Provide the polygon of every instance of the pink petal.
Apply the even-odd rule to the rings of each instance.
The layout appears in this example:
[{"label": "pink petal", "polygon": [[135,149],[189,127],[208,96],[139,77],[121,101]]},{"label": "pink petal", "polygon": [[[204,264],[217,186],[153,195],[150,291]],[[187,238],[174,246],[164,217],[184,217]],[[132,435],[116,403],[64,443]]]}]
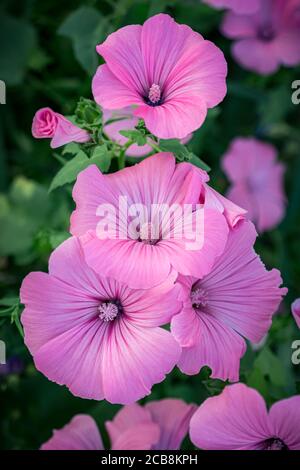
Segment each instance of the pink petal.
[{"label": "pink petal", "polygon": [[272,316],[281,302],[282,296],[286,294],[287,290],[279,287],[282,281],[279,271],[275,269],[267,271],[264,265],[253,249],[256,236],[256,232],[252,222],[244,221],[230,232],[227,244],[223,254],[216,262],[213,269],[200,283],[201,288],[209,294],[208,305],[205,310],[210,317],[217,319],[252,341],[259,342],[267,332],[271,324]]},{"label": "pink petal", "polygon": [[196,405],[189,405],[181,400],[175,399],[166,399],[158,401],[153,401],[146,404],[146,409],[150,411],[154,422],[158,424],[160,428],[160,440],[156,443],[154,448],[160,450],[176,450],[180,449],[181,444],[187,433],[188,432],[190,420],[196,409]]},{"label": "pink petal", "polygon": [[207,0],[203,0],[205,4],[206,3],[214,7],[219,8],[228,8],[234,11],[235,13],[240,14],[249,14],[253,13],[257,11],[260,5],[260,0]]},{"label": "pink petal", "polygon": [[92,91],[94,99],[100,106],[106,109],[118,109],[135,104],[139,104],[142,103],[140,96],[136,90],[129,88],[115,75],[112,72],[108,66],[105,64],[100,66],[99,66],[92,80]]},{"label": "pink petal", "polygon": [[293,397],[279,401],[272,406],[269,413],[270,424],[274,437],[277,437],[282,440],[289,450],[300,450],[300,396],[293,396]]},{"label": "pink petal", "polygon": [[202,125],[206,117],[207,111],[207,106],[202,97],[196,96],[188,96],[185,94],[168,101],[159,106],[154,107],[144,104],[140,106],[135,110],[134,114],[140,118],[144,119],[147,129],[156,136],[161,139],[169,139],[174,138],[183,139],[188,134],[194,131]]},{"label": "pink petal", "polygon": [[199,319],[197,314],[190,303],[186,303],[183,308],[181,312],[173,317],[171,323],[171,330],[172,334],[178,342],[183,348],[189,348],[197,344],[203,333],[202,323]]},{"label": "pink petal", "polygon": [[[97,52],[104,58],[109,69],[116,78],[130,91],[140,96],[144,96],[148,89],[147,77],[145,72],[141,47],[141,38],[142,26],[138,25],[130,25],[121,28],[109,35],[105,41],[96,48]],[[106,106],[102,103],[99,103],[105,108],[112,109],[111,106]],[[120,108],[127,105],[121,105]],[[134,102],[129,103],[134,105]],[[111,90],[113,85],[112,83]]]},{"label": "pink petal", "polygon": [[102,450],[104,449],[101,437],[97,426],[93,418],[87,415],[75,415],[70,422],[61,429],[53,431],[53,436],[41,446],[41,450]]},{"label": "pink petal", "polygon": [[187,348],[183,348],[181,356],[178,362],[178,366],[181,371],[189,375],[197,374],[203,366],[209,366],[212,370],[211,377],[223,380],[229,380],[233,382],[239,380],[239,371],[240,359],[245,352],[246,348],[245,342],[238,334],[218,320],[202,312],[198,316],[198,330],[200,334],[198,337],[198,341],[194,346]]},{"label": "pink petal", "polygon": [[138,424],[133,427],[128,429],[117,438],[112,446],[112,450],[151,450],[158,440],[159,439],[160,431],[159,427],[154,423],[148,423],[146,424]]},{"label": "pink petal", "polygon": [[292,28],[287,31],[283,31],[277,38],[274,44],[274,48],[276,52],[278,58],[281,63],[287,66],[294,66],[300,64],[300,51],[298,46],[300,41],[300,33],[299,28]]},{"label": "pink petal", "polygon": [[84,143],[90,141],[90,136],[88,132],[76,126],[70,121],[60,114],[56,113],[57,119],[57,126],[53,137],[51,141],[51,148],[56,148],[66,144],[72,142]]},{"label": "pink petal", "polygon": [[224,15],[223,21],[221,25],[221,32],[227,37],[233,39],[252,38],[256,37],[257,31],[257,22],[256,17],[249,15],[244,15],[238,14],[231,12],[229,12]]},{"label": "pink petal", "polygon": [[280,61],[274,52],[274,46],[273,42],[264,42],[258,39],[254,39],[242,39],[233,44],[232,49],[232,53],[238,63],[247,69],[252,70],[263,75],[268,75],[274,73],[279,67]]},{"label": "pink petal", "polygon": [[248,212],[244,209],[243,209],[228,199],[224,197],[219,193],[212,188],[205,184],[205,206],[207,207],[214,208],[224,214],[225,218],[227,219],[228,223],[231,228],[235,227],[239,221],[244,219],[244,215]]},{"label": "pink petal", "polygon": [[133,322],[127,321],[120,321],[111,331],[111,335],[104,348],[103,355],[103,376],[105,396],[107,400],[113,403],[129,404],[149,394],[153,385],[164,380],[166,374],[172,370],[180,355],[180,348],[169,332],[160,328],[142,328],[138,326]]},{"label": "pink petal", "polygon": [[129,405],[123,406],[114,417],[112,421],[106,421],[105,425],[109,435],[112,445],[114,445],[115,440],[126,431],[131,428],[139,424],[148,424],[152,423],[152,418],[150,412],[145,408],[136,403]]},{"label": "pink petal", "polygon": [[192,417],[190,427],[190,436],[193,443],[198,447],[205,450],[240,450],[244,449],[253,450],[262,448],[262,442],[273,436],[269,429],[268,419],[266,407],[263,399],[259,393],[243,384],[234,384],[236,385],[227,386],[219,396],[208,398],[199,408]]},{"label": "pink petal", "polygon": [[292,311],[292,313],[296,322],[297,325],[300,329],[300,299],[298,298],[293,302],[291,307]]}]

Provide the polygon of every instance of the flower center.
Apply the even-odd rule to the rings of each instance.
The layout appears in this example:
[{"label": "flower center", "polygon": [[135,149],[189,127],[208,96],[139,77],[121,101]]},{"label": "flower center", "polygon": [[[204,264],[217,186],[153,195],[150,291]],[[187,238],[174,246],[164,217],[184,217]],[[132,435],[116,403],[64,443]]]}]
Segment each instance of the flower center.
[{"label": "flower center", "polygon": [[158,236],[155,232],[155,227],[153,227],[152,223],[146,222],[140,227],[139,240],[140,241],[146,244],[155,245],[159,240]]},{"label": "flower center", "polygon": [[284,442],[281,439],[277,438],[270,438],[272,439],[268,439],[265,443],[265,450],[288,450],[288,448]]},{"label": "flower center", "polygon": [[153,83],[150,88],[148,94],[147,104],[154,106],[159,105],[161,101],[161,90],[160,86],[154,83]]},{"label": "flower center", "polygon": [[273,40],[275,36],[275,32],[273,27],[271,26],[265,25],[260,28],[258,32],[258,35],[261,40],[267,42]]},{"label": "flower center", "polygon": [[99,317],[102,320],[106,322],[113,321],[118,315],[121,311],[122,310],[120,302],[116,301],[110,301],[108,302],[104,302],[98,307]]},{"label": "flower center", "polygon": [[207,294],[205,290],[201,288],[195,288],[195,289],[191,291],[191,299],[193,308],[198,309],[207,306],[208,302]]}]

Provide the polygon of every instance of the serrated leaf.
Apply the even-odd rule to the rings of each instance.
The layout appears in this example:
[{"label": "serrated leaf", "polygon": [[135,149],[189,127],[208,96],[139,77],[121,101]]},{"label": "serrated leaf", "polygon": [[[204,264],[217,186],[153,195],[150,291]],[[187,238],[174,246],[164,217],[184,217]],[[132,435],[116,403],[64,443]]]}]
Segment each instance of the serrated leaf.
[{"label": "serrated leaf", "polygon": [[146,136],[143,134],[138,130],[122,130],[124,131],[119,131],[120,134],[129,139],[133,142],[137,144],[138,146],[142,146],[146,144],[147,142]]},{"label": "serrated leaf", "polygon": [[74,158],[66,163],[56,175],[52,181],[50,186],[49,191],[50,192],[57,188],[69,183],[72,183],[76,178],[79,173],[90,165],[90,160],[84,152],[80,151]]}]

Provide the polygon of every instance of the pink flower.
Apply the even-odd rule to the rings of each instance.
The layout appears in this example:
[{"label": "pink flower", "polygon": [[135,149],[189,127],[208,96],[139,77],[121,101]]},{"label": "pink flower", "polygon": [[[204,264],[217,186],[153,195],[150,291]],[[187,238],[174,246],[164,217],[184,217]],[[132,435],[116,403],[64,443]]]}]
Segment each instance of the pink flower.
[{"label": "pink flower", "polygon": [[[129,443],[131,438],[134,442],[139,429],[142,425],[147,426],[153,426],[153,423],[158,429],[158,434],[156,442],[153,442],[151,449],[162,450],[175,450],[179,449],[184,438],[188,431],[190,419],[196,409],[196,405],[188,405],[180,399],[164,399],[162,400],[149,402],[143,407],[137,404],[128,405],[122,408],[111,422],[107,422],[106,425],[111,441],[113,450],[119,448],[118,443],[125,441],[125,435]],[[131,447],[127,446],[128,450]]]},{"label": "pink flower", "polygon": [[89,134],[84,130],[76,126],[70,121],[60,114],[53,111],[49,108],[42,108],[35,113],[32,125],[32,135],[36,138],[51,138],[51,148],[56,148],[71,142],[76,142],[83,143],[90,140]]},{"label": "pink flower", "polygon": [[200,448],[206,450],[300,450],[300,396],[294,396],[290,398],[281,400],[273,405],[268,412],[262,396],[255,390],[240,383],[227,386],[219,396],[209,398],[200,406],[191,419],[190,428],[190,436],[193,443]]},{"label": "pink flower", "polygon": [[228,199],[223,196],[205,183],[203,189],[203,193],[199,199],[204,203],[206,208],[213,208],[217,210],[223,214],[227,221],[230,228],[236,227],[237,223],[244,219],[245,215],[247,211],[238,206]]},{"label": "pink flower", "polygon": [[[189,163],[176,164],[173,155],[168,153],[161,153],[150,157],[136,165],[109,175],[103,175],[95,165],[91,166],[79,174],[73,192],[76,208],[71,217],[71,233],[78,236],[87,234],[81,239],[86,261],[95,271],[124,283],[133,288],[148,288],[158,285],[168,277],[172,269],[185,275],[192,275],[200,277],[209,272],[216,257],[222,253],[227,239],[228,227],[222,214],[213,208],[200,208],[198,204],[203,185],[209,176]],[[100,226],[99,207],[104,210],[107,206],[110,208],[108,224],[117,228],[117,236],[106,229],[106,224]],[[191,210],[187,216],[184,210],[187,206]],[[112,208],[118,213],[114,218],[111,213]],[[139,230],[132,229],[133,222]],[[120,202],[126,200],[120,209]]]},{"label": "pink flower", "polygon": [[236,138],[232,142],[228,152],[224,155],[222,165],[225,173],[232,184],[227,194],[229,199],[247,209],[249,218],[254,222],[259,232],[271,229],[280,223],[284,216],[285,210],[285,198],[283,184],[284,165],[276,161],[277,157],[277,151],[272,145],[261,142],[253,138]]},{"label": "pink flower", "polygon": [[184,138],[203,124],[208,108],[214,107],[222,101],[226,93],[226,82],[227,66],[222,52],[213,44],[187,26],[177,24],[169,15],[159,14],[145,21],[144,26],[138,25],[126,26],[111,34],[103,44],[97,46],[97,52],[105,58],[106,64],[99,67],[94,77],[92,87],[95,101],[105,109],[117,109],[133,105],[137,106],[133,114],[143,119],[149,131],[160,138]]},{"label": "pink flower", "polygon": [[265,75],[272,74],[278,69],[280,65],[290,66],[294,66],[300,63],[300,50],[299,46],[300,38],[300,33],[299,20],[297,14],[300,4],[300,0],[261,0],[259,10],[252,15],[239,15],[230,11],[225,15],[222,26],[222,31],[225,36],[236,40],[232,48],[232,52],[237,62],[247,69],[255,71],[260,74]]},{"label": "pink flower", "polygon": [[51,438],[41,446],[41,450],[102,450],[104,449],[101,437],[96,423],[93,418],[88,415],[81,414],[73,417],[71,421],[61,429],[54,430]]},{"label": "pink flower", "polygon": [[291,307],[292,311],[292,313],[296,322],[297,325],[300,329],[300,297],[293,302]]},{"label": "pink flower", "polygon": [[[167,450],[176,450],[180,448],[181,443],[188,431],[190,419],[196,408],[196,405],[188,405],[181,400],[173,399],[164,399],[164,400],[149,402],[143,407],[137,404],[128,405],[122,408],[112,420],[105,423],[108,432],[110,437],[112,450],[148,450],[152,449]],[[59,430],[54,430],[53,435],[48,441],[41,446],[41,450],[103,450],[102,440],[95,421],[89,415],[76,415],[71,422]]]},{"label": "pink flower", "polygon": [[[127,138],[120,134],[120,131],[127,130],[133,130],[138,123],[138,118],[134,116],[133,112],[135,112],[131,106],[118,110],[103,110],[104,131],[109,138],[113,141],[115,141],[120,145],[124,145],[128,142]],[[130,157],[141,157],[153,152],[153,150],[150,144],[139,146],[136,144],[132,144],[126,151],[126,155]],[[192,138],[192,134],[190,134],[183,139],[182,138],[181,143],[185,144]],[[113,119],[120,119],[113,122],[110,123],[108,122]]]},{"label": "pink flower", "polygon": [[231,10],[237,14],[251,14],[257,11],[260,5],[260,0],[203,0],[204,3],[206,3],[211,6],[217,8],[227,8]]},{"label": "pink flower", "polygon": [[171,323],[171,332],[182,347],[182,354],[178,364],[181,371],[187,374],[197,374],[203,366],[208,365],[212,370],[212,377],[224,380],[237,381],[239,377],[239,365],[246,348],[244,337],[254,342],[259,342],[267,332],[271,324],[273,314],[276,310],[287,289],[280,289],[281,279],[279,271],[274,269],[268,272],[253,249],[256,233],[252,222],[244,220],[230,231],[226,247],[222,255],[216,261],[210,273],[199,280],[192,277],[180,277],[179,281],[185,290],[182,299],[184,303],[181,313],[173,317]]},{"label": "pink flower", "polygon": [[[167,324],[173,314],[178,313],[181,303],[177,300],[179,286],[174,286],[174,276],[170,276],[163,284],[156,288],[145,291],[131,289],[126,285],[96,274],[85,262],[79,240],[74,237],[69,239],[52,253],[49,263],[49,274],[38,272],[31,273],[24,279],[21,289],[21,301],[26,305],[22,317],[26,344],[33,356],[36,368],[56,383],[67,386],[74,395],[84,398],[100,400],[105,398],[108,402],[125,404],[131,403],[150,393],[152,385],[162,381],[175,365],[180,355],[180,348],[169,332],[159,326]],[[108,264],[110,257],[108,252],[106,259]]]}]

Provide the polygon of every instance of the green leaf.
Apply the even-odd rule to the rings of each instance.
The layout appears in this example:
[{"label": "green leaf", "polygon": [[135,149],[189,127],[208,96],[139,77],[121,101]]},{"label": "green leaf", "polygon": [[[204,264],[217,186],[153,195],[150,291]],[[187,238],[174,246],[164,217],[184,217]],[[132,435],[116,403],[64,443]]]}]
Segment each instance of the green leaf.
[{"label": "green leaf", "polygon": [[108,150],[105,144],[100,146],[96,146],[93,152],[90,160],[90,164],[96,164],[99,169],[103,172],[107,172],[109,170],[111,162],[111,154]]},{"label": "green leaf", "polygon": [[1,306],[5,306],[9,307],[14,306],[18,304],[19,304],[19,298],[17,297],[5,297],[0,299],[0,304]]},{"label": "green leaf", "polygon": [[68,183],[72,183],[76,178],[79,173],[90,165],[90,160],[87,156],[83,151],[79,151],[77,155],[71,160],[66,163],[56,175],[53,179],[49,189],[49,192]]},{"label": "green leaf", "polygon": [[171,139],[165,140],[161,139],[159,142],[159,146],[162,151],[166,152],[170,152],[174,154],[177,158],[178,161],[188,161],[189,159],[189,152],[187,148],[177,139]]},{"label": "green leaf", "polygon": [[92,7],[86,6],[82,6],[70,14],[59,28],[58,33],[67,37],[72,40],[75,55],[78,61],[84,69],[91,75],[95,72],[98,62],[97,54],[95,49],[95,45],[100,43],[101,41],[109,31],[109,25],[106,19],[101,15],[99,11]]},{"label": "green leaf", "polygon": [[136,130],[127,130],[119,131],[119,133],[130,140],[138,145],[138,146],[142,146],[146,144],[147,142],[146,136],[141,132],[139,130],[135,129]]},{"label": "green leaf", "polygon": [[60,232],[54,232],[50,234],[49,239],[52,249],[54,249],[56,248],[67,239],[71,236],[70,235],[68,232],[62,231],[58,231]]},{"label": "green leaf", "polygon": [[20,320],[20,307],[18,304],[13,311],[11,315],[11,322],[15,324],[22,338],[24,337],[24,334],[22,326]]},{"label": "green leaf", "polygon": [[78,154],[80,150],[80,146],[79,144],[74,142],[69,142],[71,143],[66,144],[63,149],[62,152],[63,155],[68,154],[74,155]]},{"label": "green leaf", "polygon": [[206,163],[194,154],[192,153],[190,153],[190,163],[191,163],[199,168],[200,168],[208,173],[211,169]]},{"label": "green leaf", "polygon": [[284,387],[287,382],[287,375],[284,366],[281,362],[272,352],[268,347],[265,347],[260,353],[254,363],[254,369],[258,368],[263,376],[267,376],[273,384],[279,386]]},{"label": "green leaf", "polygon": [[1,12],[0,19],[0,42],[1,46],[0,63],[0,78],[8,85],[17,85],[22,82],[29,62],[30,54],[34,47],[36,42],[36,36],[35,31],[31,25],[26,21],[24,19],[16,18],[6,15]]}]

